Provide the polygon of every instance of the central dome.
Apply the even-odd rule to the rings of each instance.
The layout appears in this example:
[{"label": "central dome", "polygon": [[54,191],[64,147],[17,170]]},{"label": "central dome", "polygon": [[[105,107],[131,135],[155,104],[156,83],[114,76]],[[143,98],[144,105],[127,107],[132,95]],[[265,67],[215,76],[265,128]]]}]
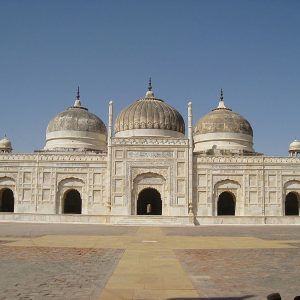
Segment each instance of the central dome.
[{"label": "central dome", "polygon": [[138,100],[120,112],[115,122],[115,137],[121,137],[146,136],[157,136],[181,138],[184,137],[185,129],[185,124],[182,116],[178,111],[160,99],[154,97],[150,80],[148,90],[144,98]]}]

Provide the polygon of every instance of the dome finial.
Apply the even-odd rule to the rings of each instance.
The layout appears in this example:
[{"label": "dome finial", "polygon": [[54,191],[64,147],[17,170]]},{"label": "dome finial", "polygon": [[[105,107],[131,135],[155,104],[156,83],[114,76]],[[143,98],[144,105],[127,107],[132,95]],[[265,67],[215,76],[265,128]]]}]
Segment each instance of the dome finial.
[{"label": "dome finial", "polygon": [[152,91],[152,84],[151,77],[149,78],[148,87],[148,91]]},{"label": "dome finial", "polygon": [[81,107],[80,97],[80,93],[79,86],[77,88],[77,92],[76,99],[74,105],[74,107]]},{"label": "dome finial", "polygon": [[149,99],[150,98],[155,98],[154,94],[152,90],[152,84],[151,77],[149,78],[148,87],[148,91],[146,93],[145,98]]},{"label": "dome finial", "polygon": [[218,105],[215,109],[212,110],[216,110],[221,109],[232,110],[230,109],[225,106],[223,94],[223,90],[221,87],[220,95],[220,99]]},{"label": "dome finial", "polygon": [[76,99],[79,100],[80,100],[80,91],[79,86],[78,84],[77,90],[77,94]]}]

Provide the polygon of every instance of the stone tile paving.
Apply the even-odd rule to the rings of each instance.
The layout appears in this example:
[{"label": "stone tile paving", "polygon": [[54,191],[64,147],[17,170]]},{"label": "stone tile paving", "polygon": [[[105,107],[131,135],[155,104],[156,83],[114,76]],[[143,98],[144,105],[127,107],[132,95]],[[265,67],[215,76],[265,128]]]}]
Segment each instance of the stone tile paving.
[{"label": "stone tile paving", "polygon": [[202,250],[198,249],[196,250],[175,250],[176,255],[181,262],[185,270],[189,273],[194,285],[202,299],[265,299],[268,294],[275,292],[279,292],[284,300],[292,300],[296,295],[300,295],[300,249],[234,249]]},{"label": "stone tile paving", "polygon": [[0,236],[6,236],[13,237],[11,236],[24,237],[33,237],[52,234],[57,235],[99,235],[108,236],[106,235],[115,236],[131,236],[135,234],[138,228],[139,227],[123,226],[110,226],[106,225],[86,224],[46,224],[41,223],[37,224],[31,223],[4,223],[0,222]]},{"label": "stone tile paving", "polygon": [[97,299],[102,289],[111,275],[124,250],[114,249],[65,248],[25,247],[6,246],[0,243],[0,299],[6,300],[11,299],[78,299],[82,300],[87,299]]},{"label": "stone tile paving", "polygon": [[279,226],[275,225],[255,226],[247,226],[243,225],[239,226],[220,225],[218,226],[209,226],[187,227],[166,227],[162,228],[165,235],[175,236],[173,235],[182,236],[215,236],[234,237],[238,236],[243,237],[249,237],[249,236],[258,238],[274,240],[300,240],[300,226]]}]

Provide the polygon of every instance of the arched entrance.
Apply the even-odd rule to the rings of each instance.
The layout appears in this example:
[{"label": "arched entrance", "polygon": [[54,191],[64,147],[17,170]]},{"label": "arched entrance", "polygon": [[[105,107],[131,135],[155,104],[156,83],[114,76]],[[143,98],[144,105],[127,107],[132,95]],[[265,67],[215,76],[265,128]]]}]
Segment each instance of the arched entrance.
[{"label": "arched entrance", "polygon": [[290,192],[286,195],[285,204],[285,215],[299,215],[299,201],[296,193],[292,192]]},{"label": "arched entrance", "polygon": [[229,192],[222,192],[219,196],[218,200],[217,209],[217,215],[235,215],[235,198],[233,194]]},{"label": "arched entrance", "polygon": [[137,215],[162,215],[162,202],[160,193],[155,189],[151,188],[144,188],[139,194],[137,202]]},{"label": "arched entrance", "polygon": [[80,194],[77,190],[72,189],[67,191],[64,196],[63,207],[63,213],[66,214],[81,214],[82,208],[82,200]]},{"label": "arched entrance", "polygon": [[0,211],[3,212],[14,212],[14,195],[11,189],[7,188],[5,189],[3,189],[0,193]]}]

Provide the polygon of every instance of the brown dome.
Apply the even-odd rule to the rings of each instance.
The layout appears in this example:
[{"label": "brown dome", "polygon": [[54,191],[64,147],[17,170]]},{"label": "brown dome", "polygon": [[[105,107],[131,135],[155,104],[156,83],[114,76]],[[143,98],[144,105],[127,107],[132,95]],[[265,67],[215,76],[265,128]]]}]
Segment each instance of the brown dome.
[{"label": "brown dome", "polygon": [[194,135],[201,134],[223,132],[238,133],[245,134],[249,135],[253,137],[253,132],[252,128],[250,124],[244,117],[237,113],[233,112],[228,108],[224,106],[223,100],[221,100],[218,107],[207,114],[199,120],[194,128]]},{"label": "brown dome", "polygon": [[65,111],[60,113],[49,122],[47,129],[47,133],[57,131],[68,130],[81,131],[94,132],[98,132],[106,134],[106,128],[102,120],[92,113],[89,112],[86,108],[82,107],[76,107],[74,106],[69,108]]}]

